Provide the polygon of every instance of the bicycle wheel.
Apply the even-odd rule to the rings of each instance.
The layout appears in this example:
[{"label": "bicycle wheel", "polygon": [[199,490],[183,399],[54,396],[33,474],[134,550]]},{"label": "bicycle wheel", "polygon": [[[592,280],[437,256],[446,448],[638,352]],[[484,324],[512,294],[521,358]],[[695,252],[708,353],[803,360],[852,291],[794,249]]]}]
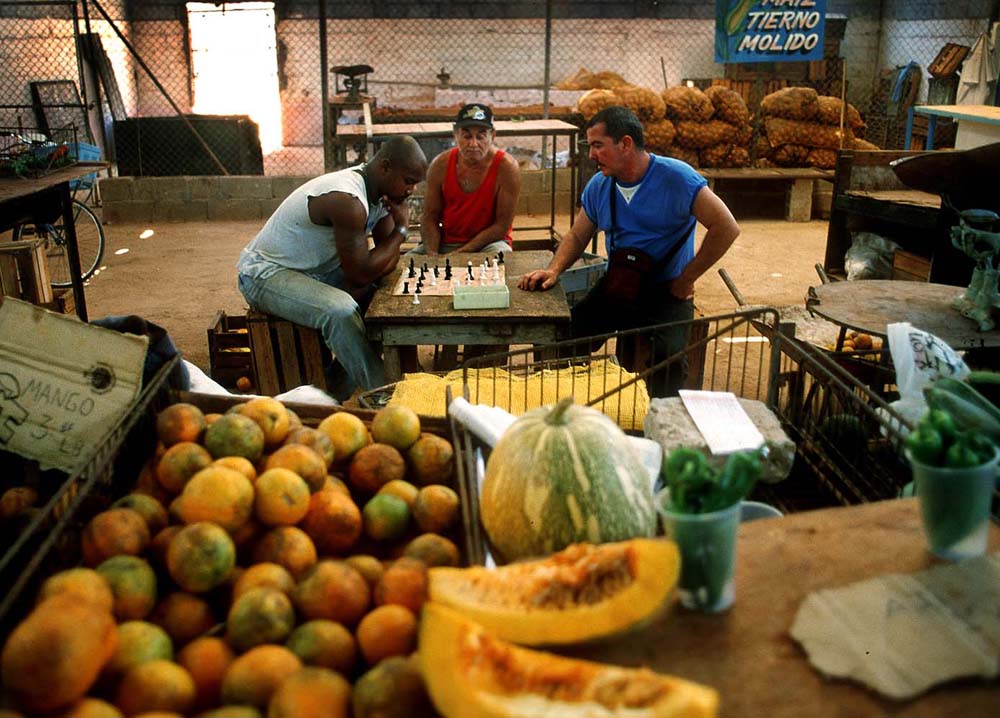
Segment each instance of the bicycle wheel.
[{"label": "bicycle wheel", "polygon": [[[44,236],[46,240],[46,253],[51,286],[59,288],[71,287],[70,273],[65,236],[65,226],[60,215],[55,223],[40,226],[32,225],[21,225],[14,228],[13,239],[17,240]],[[99,267],[105,249],[105,236],[101,222],[90,208],[81,202],[73,199],[73,218],[80,260],[81,276],[83,280],[89,279]]]}]

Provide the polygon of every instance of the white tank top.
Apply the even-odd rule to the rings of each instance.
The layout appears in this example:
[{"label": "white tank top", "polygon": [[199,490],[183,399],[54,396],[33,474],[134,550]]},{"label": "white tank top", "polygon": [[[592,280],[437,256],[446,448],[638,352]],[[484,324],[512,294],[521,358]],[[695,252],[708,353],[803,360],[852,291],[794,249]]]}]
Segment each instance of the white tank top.
[{"label": "white tank top", "polygon": [[282,202],[257,235],[242,251],[237,266],[238,273],[263,279],[282,269],[292,269],[319,276],[326,274],[341,266],[331,227],[318,225],[310,220],[308,210],[308,199],[332,192],[341,192],[352,195],[360,202],[367,216],[365,235],[370,234],[373,228],[388,212],[380,203],[373,210],[369,207],[364,179],[359,166],[323,175],[308,181],[296,189]]}]

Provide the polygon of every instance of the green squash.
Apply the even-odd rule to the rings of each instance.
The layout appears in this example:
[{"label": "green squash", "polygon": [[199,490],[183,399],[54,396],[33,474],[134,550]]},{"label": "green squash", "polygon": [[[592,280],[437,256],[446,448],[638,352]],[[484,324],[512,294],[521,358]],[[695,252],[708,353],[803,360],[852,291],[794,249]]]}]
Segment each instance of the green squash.
[{"label": "green squash", "polygon": [[621,429],[609,418],[593,408],[575,405],[571,396],[554,405],[528,411],[508,429],[490,454],[480,498],[480,517],[498,562],[506,562],[551,554],[571,544],[585,542],[597,544],[655,535],[656,517],[650,479]]}]

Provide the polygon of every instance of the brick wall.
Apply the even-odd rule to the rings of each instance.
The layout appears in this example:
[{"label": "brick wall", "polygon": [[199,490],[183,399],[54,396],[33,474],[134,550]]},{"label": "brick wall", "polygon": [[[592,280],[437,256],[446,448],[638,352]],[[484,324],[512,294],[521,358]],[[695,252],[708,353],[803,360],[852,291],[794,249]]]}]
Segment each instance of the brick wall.
[{"label": "brick wall", "polygon": [[[213,221],[262,220],[269,217],[285,197],[310,177],[290,177],[237,176],[213,177],[113,177],[100,180],[100,191],[103,203],[103,219],[110,223],[157,221]],[[517,207],[517,214],[547,215],[550,208],[551,170],[522,171],[521,193]],[[570,170],[559,169],[556,178],[556,212],[566,216],[570,207]]]}]

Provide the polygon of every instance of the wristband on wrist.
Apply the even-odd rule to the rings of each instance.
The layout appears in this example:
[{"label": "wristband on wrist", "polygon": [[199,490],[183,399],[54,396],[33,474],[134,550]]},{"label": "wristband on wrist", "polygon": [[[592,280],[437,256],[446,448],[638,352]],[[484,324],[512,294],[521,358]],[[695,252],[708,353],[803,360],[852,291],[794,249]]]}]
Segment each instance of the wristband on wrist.
[{"label": "wristband on wrist", "polygon": [[402,237],[405,242],[408,238],[409,234],[409,228],[405,225],[400,226],[398,224],[395,229]]}]

